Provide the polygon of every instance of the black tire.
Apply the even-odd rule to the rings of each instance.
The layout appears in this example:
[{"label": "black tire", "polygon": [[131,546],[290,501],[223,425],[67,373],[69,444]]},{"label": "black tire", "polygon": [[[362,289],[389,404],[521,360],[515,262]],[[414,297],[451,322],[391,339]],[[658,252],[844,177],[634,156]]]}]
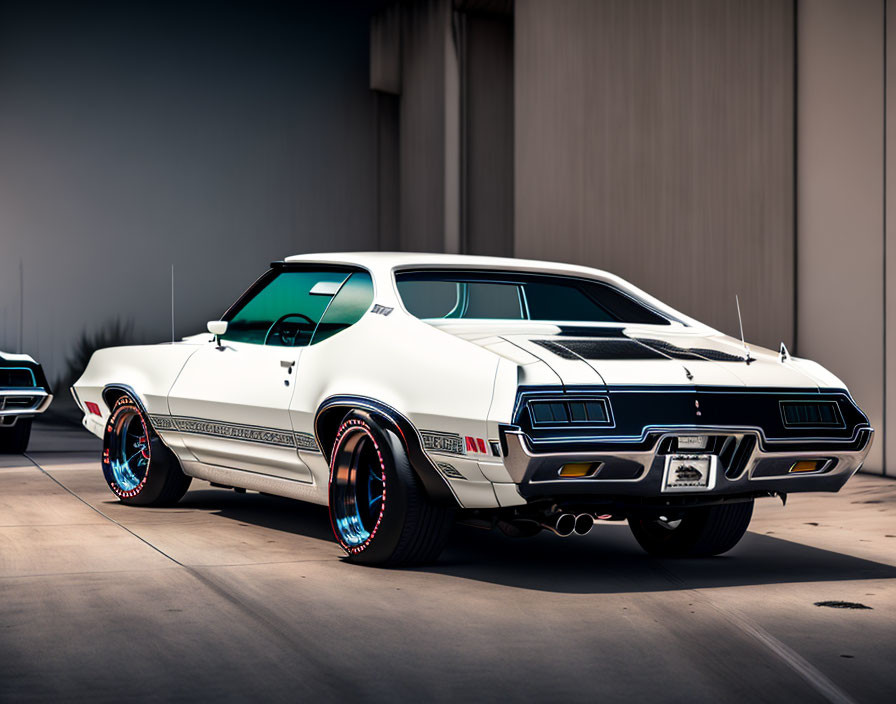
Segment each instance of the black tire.
[{"label": "black tire", "polygon": [[685,513],[678,524],[651,518],[630,517],[629,523],[632,533],[642,548],[650,554],[659,557],[707,557],[721,554],[733,548],[741,539],[749,526],[753,509],[753,500],[742,502],[690,509]]},{"label": "black tire", "polygon": [[329,491],[329,513],[334,535],[351,562],[368,565],[403,566],[430,563],[437,559],[448,539],[454,516],[453,509],[434,505],[429,499],[421,483],[412,468],[405,449],[398,435],[366,412],[352,411],[346,416],[338,429],[332,452]]},{"label": "black tire", "polygon": [[164,445],[152,428],[140,407],[129,395],[123,395],[114,404],[104,431],[103,471],[107,484],[122,503],[140,506],[160,506],[171,505],[180,500],[190,486],[191,478],[183,473],[175,454]]},{"label": "black tire", "polygon": [[0,454],[21,454],[25,452],[28,446],[32,424],[32,418],[19,418],[13,426],[0,427]]}]

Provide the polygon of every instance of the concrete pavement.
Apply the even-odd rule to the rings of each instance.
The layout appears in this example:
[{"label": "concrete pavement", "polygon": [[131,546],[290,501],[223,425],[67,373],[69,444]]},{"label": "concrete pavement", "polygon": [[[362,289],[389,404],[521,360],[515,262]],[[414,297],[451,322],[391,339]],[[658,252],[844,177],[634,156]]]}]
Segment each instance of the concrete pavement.
[{"label": "concrete pavement", "polygon": [[[896,696],[896,482],[869,476],[856,476],[840,494],[792,496],[786,508],[771,499],[758,502],[750,533],[731,554],[710,560],[653,560],[642,553],[624,524],[599,525],[585,538],[560,539],[549,534],[519,541],[471,528],[459,528],[438,565],[410,570],[369,569],[346,564],[331,537],[325,509],[286,500],[216,489],[198,481],[177,508],[143,509],[121,506],[104,485],[94,442],[87,436],[39,430],[28,456],[0,457],[0,701],[243,700],[293,701],[315,697],[374,700],[726,701],[893,702]],[[818,601],[854,601],[871,609],[838,609],[815,606]],[[66,451],[77,439],[79,452]]]}]

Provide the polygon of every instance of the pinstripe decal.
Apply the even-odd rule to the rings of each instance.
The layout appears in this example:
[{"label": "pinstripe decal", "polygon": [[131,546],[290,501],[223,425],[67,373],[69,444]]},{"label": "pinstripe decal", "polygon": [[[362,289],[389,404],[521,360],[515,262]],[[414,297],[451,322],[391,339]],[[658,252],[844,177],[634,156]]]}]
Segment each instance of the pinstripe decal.
[{"label": "pinstripe decal", "polygon": [[271,428],[188,417],[151,414],[149,418],[155,430],[159,432],[174,431],[189,434],[200,435],[284,447],[293,447],[300,451],[319,452],[315,439],[311,434]]}]

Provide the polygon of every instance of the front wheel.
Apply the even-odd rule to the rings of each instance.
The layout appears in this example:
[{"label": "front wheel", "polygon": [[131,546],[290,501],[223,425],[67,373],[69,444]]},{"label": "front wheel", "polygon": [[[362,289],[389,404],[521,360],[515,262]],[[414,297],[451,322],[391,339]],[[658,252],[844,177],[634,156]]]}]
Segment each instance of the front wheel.
[{"label": "front wheel", "polygon": [[338,430],[332,453],[329,492],[329,512],[334,535],[352,562],[371,565],[395,566],[427,563],[436,560],[447,541],[454,516],[451,509],[434,505],[429,500],[408,459],[405,448],[396,434],[365,412],[353,411],[346,416]]},{"label": "front wheel", "polygon": [[733,548],[741,539],[749,526],[753,509],[753,499],[744,502],[689,509],[681,516],[672,520],[662,517],[649,518],[629,517],[629,526],[637,541],[646,552],[658,557],[707,557],[721,554]]},{"label": "front wheel", "polygon": [[192,479],[183,473],[177,459],[171,450],[165,446],[149,424],[141,409],[133,399],[124,394],[114,404],[105,428],[102,463],[104,476],[109,487],[122,503],[133,505],[152,506],[170,505],[177,502],[186,492]]}]

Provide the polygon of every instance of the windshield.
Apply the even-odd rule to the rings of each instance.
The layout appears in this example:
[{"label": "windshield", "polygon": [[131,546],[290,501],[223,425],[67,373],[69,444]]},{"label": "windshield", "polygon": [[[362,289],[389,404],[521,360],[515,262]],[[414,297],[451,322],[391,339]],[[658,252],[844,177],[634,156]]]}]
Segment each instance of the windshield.
[{"label": "windshield", "polygon": [[403,303],[408,312],[421,319],[487,319],[669,325],[670,320],[631,296],[603,282],[571,277],[514,272],[486,273],[463,271],[426,271],[422,272],[400,272],[396,274],[397,287]]}]

